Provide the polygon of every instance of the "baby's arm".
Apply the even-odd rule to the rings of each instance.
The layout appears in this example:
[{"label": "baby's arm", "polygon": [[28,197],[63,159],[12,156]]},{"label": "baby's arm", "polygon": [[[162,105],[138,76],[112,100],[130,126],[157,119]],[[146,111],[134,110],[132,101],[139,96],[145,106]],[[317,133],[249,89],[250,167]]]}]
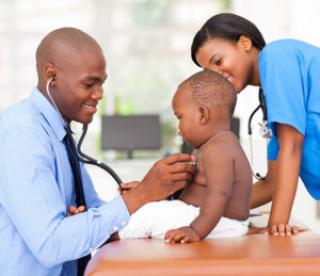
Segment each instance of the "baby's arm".
[{"label": "baby's arm", "polygon": [[219,144],[209,144],[202,153],[201,152],[204,171],[204,175],[206,179],[207,188],[207,192],[203,202],[200,208],[200,215],[191,223],[190,227],[196,232],[200,239],[205,238],[213,229],[217,224],[222,216],[224,215],[228,202],[231,197],[233,188],[234,178],[234,160],[228,144],[219,143]]},{"label": "baby's arm", "polygon": [[204,172],[204,176],[206,180],[207,192],[203,202],[200,208],[200,215],[193,221],[189,227],[183,227],[176,229],[169,230],[166,234],[165,237],[166,242],[173,243],[181,242],[179,243],[195,242],[206,237],[213,229],[216,226],[220,219],[224,214],[228,201],[230,198],[232,193],[234,178],[234,162],[229,145],[220,144],[211,144],[206,146],[205,151],[201,151],[201,161],[203,165]]}]

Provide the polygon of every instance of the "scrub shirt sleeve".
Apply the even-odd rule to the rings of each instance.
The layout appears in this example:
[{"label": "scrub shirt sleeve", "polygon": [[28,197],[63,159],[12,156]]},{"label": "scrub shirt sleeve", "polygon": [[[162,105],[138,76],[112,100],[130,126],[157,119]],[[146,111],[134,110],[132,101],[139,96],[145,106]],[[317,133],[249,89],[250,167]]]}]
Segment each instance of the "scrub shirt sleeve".
[{"label": "scrub shirt sleeve", "polygon": [[273,136],[268,145],[268,156],[269,160],[273,160],[277,158],[279,148],[277,136],[275,129],[276,123],[285,124],[293,127],[302,134],[305,135],[306,121],[306,113],[305,106],[303,80],[300,69],[301,66],[298,54],[292,49],[277,45],[269,45],[262,51],[259,58],[260,80],[266,99],[269,128],[271,128]]}]

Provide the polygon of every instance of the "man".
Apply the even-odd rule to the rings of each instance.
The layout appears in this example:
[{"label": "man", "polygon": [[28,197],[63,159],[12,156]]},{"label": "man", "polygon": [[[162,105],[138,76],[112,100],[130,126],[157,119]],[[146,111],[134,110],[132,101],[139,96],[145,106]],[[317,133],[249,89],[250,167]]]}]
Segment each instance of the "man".
[{"label": "man", "polygon": [[71,28],[62,28],[49,33],[41,42],[36,53],[38,85],[29,98],[3,112],[0,116],[0,269],[0,275],[76,275],[78,260],[103,244],[113,232],[123,228],[128,222],[131,214],[147,202],[163,199],[185,185],[192,178],[193,168],[190,162],[191,156],[182,154],[174,155],[157,162],[151,169],[138,186],[107,203],[100,200],[95,191],[91,180],[84,167],[80,163],[81,182],[86,204],[86,211],[76,216],[67,216],[68,207],[75,205],[77,198],[75,186],[77,172],[74,168],[69,155],[67,142],[68,124],[73,120],[85,124],[90,123],[96,111],[97,102],[102,98],[102,85],[106,78],[105,61],[101,48],[93,38],[79,30]]}]

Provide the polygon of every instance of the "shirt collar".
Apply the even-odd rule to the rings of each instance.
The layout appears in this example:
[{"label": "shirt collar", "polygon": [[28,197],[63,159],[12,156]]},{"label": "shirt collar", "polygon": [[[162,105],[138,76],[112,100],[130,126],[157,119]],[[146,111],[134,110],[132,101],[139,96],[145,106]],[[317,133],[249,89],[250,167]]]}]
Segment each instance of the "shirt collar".
[{"label": "shirt collar", "polygon": [[59,113],[58,112],[43,94],[36,88],[35,87],[32,93],[31,98],[31,99],[33,103],[39,111],[44,117],[53,130],[59,140],[61,142],[66,134],[66,132],[63,121]]}]

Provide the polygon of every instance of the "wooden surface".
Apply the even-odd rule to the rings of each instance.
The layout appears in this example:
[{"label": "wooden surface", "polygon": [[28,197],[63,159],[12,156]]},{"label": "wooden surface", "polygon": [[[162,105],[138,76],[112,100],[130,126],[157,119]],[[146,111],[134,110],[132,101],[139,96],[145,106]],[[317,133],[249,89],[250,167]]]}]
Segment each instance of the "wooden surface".
[{"label": "wooden surface", "polygon": [[280,237],[257,234],[236,238],[209,240],[191,244],[166,244],[162,241],[143,239],[118,241],[110,243],[101,248],[90,262],[85,273],[93,276],[108,275],[260,275],[320,275],[320,237],[307,231],[296,236],[286,237]]}]

